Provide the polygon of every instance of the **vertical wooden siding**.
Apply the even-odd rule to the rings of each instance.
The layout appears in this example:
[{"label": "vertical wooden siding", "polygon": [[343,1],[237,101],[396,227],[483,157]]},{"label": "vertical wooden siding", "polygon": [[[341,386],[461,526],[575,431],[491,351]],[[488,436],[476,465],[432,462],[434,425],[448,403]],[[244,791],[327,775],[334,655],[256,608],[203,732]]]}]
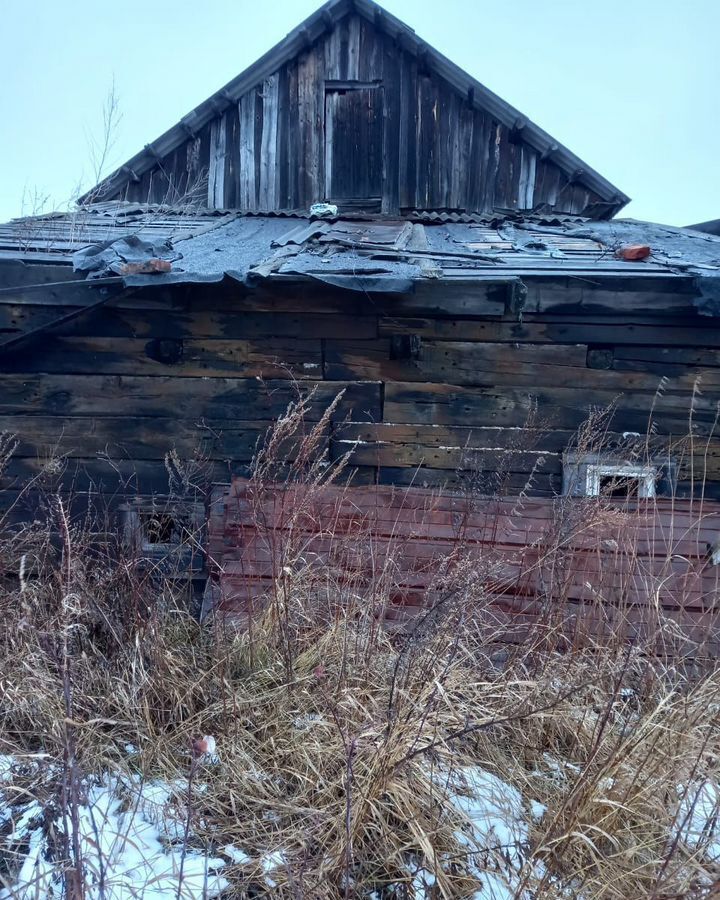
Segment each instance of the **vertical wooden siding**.
[{"label": "vertical wooden siding", "polygon": [[382,138],[369,129],[381,145],[375,152],[382,154],[382,211],[396,212],[403,208],[460,209],[470,210],[552,208],[569,213],[581,213],[601,198],[570,179],[550,158],[544,159],[517,134],[477,108],[471,96],[465,96],[423,67],[423,62],[394,44],[393,39],[359,16],[349,16],[294,60],[285,65],[224,110],[138,180],[128,182],[121,195],[129,200],[176,203],[188,193],[212,207],[238,208],[248,211],[306,209],[314,202],[328,198],[325,153],[326,81],[377,82],[382,85]]}]

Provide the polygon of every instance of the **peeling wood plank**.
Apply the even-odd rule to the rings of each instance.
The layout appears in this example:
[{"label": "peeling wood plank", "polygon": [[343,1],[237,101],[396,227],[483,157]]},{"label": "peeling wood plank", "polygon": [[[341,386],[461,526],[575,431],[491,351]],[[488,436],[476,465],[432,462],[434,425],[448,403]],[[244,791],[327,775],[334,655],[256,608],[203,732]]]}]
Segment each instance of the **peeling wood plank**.
[{"label": "peeling wood plank", "polygon": [[227,136],[227,120],[224,115],[212,122],[210,156],[208,178],[208,207],[221,209],[226,206],[225,201],[226,142]]}]

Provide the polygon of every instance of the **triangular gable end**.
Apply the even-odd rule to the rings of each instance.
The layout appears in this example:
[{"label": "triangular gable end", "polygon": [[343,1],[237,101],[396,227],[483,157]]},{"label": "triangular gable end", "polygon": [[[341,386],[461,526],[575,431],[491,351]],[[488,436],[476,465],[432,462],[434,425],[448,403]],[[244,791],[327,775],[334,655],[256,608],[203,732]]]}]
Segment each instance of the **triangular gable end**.
[{"label": "triangular gable end", "polygon": [[416,210],[484,212],[495,210],[552,212],[610,218],[630,199],[525,117],[420,39],[410,29],[371,0],[330,0],[257,62],[189,114],[82,198],[82,202],[117,199],[177,205],[189,201],[209,206],[254,212],[307,211],[315,201],[336,202],[342,210],[395,214]]}]

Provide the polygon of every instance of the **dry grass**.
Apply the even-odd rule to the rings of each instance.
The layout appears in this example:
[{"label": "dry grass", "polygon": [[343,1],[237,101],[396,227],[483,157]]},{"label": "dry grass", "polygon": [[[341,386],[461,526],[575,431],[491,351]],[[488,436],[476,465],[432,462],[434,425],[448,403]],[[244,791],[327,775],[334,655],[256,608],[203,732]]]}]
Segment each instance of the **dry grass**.
[{"label": "dry grass", "polygon": [[[347,585],[335,570],[324,571],[323,616],[300,568],[279,582],[263,614],[248,632],[219,620],[200,627],[174,595],[171,581],[149,576],[139,562],[109,545],[100,550],[84,527],[68,524],[62,502],[52,501],[49,522],[3,542],[1,558],[23,578],[5,580],[0,601],[0,751],[22,759],[41,752],[58,769],[25,768],[12,788],[44,797],[56,841],[56,865],[65,871],[68,897],[82,897],[82,861],[66,827],[91,777],[108,770],[190,782],[183,808],[188,823],[185,839],[217,849],[233,843],[250,861],[228,865],[229,896],[295,898],[491,898],[500,878],[508,888],[502,897],[550,898],[711,897],[720,872],[712,843],[713,809],[704,836],[690,833],[699,790],[720,778],[720,676],[715,665],[675,666],[640,646],[599,638],[555,652],[546,637],[559,627],[550,615],[537,626],[544,639],[505,646],[498,624],[489,628],[487,568],[456,565],[452,600],[435,609],[410,635],[393,638],[378,626],[366,596],[349,603]],[[521,827],[508,846],[500,829],[473,833],[458,797],[464,780],[479,769],[503,781]],[[329,474],[312,453],[299,452],[282,477],[304,480],[317,492],[344,471],[342,462]],[[257,459],[256,482],[280,477],[271,464],[291,432],[277,432]],[[192,760],[190,740],[205,733],[216,737],[218,761]],[[368,591],[380,603],[393,577],[384,568]],[[271,886],[262,859],[279,852]],[[564,552],[559,536],[545,555]],[[12,874],[12,854],[3,863]]]}]

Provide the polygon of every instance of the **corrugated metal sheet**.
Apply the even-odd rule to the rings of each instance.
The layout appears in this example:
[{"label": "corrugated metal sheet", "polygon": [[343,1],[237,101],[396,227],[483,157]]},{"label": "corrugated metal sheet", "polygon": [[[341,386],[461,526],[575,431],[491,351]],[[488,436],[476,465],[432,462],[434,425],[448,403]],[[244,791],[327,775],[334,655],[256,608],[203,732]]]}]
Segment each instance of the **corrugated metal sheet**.
[{"label": "corrugated metal sheet", "polygon": [[88,246],[132,235],[155,242],[169,240],[175,243],[198,235],[233,220],[235,214],[203,208],[181,208],[121,202],[98,203],[69,212],[19,218],[0,226],[0,254],[7,257],[39,255],[61,260],[78,250]]}]

